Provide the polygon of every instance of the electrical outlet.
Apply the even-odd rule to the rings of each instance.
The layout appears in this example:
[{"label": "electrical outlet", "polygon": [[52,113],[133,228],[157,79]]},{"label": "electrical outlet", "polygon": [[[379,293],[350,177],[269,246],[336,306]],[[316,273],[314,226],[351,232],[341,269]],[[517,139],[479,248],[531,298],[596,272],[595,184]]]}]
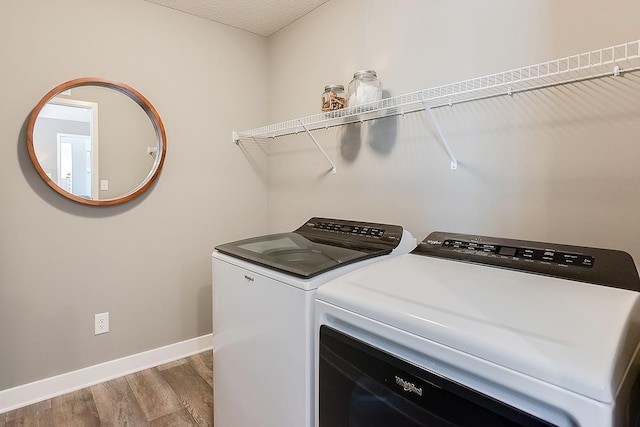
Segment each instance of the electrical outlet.
[{"label": "electrical outlet", "polygon": [[109,332],[109,314],[110,313],[106,312],[105,313],[95,314],[95,335],[103,334]]}]

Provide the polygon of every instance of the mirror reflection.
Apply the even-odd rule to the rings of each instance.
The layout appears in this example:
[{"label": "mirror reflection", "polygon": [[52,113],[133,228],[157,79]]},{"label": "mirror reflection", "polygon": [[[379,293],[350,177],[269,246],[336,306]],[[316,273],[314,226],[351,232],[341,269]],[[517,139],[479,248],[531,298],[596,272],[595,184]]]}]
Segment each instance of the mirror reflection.
[{"label": "mirror reflection", "polygon": [[126,201],[145,191],[158,174],[163,162],[166,146],[162,124],[155,110],[142,95],[126,85],[95,79],[79,79],[60,86],[45,96],[33,113],[28,130],[28,148],[35,166],[42,177],[53,189],[71,199],[86,204],[112,204]]}]

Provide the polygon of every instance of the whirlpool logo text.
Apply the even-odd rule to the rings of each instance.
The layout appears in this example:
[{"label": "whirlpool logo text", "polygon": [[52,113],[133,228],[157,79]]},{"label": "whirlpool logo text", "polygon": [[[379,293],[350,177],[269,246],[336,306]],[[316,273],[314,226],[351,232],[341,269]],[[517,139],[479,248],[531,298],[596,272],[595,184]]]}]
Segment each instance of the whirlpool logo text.
[{"label": "whirlpool logo text", "polygon": [[414,383],[409,382],[400,377],[396,376],[395,375],[395,380],[397,385],[401,386],[405,392],[410,392],[415,394],[419,396],[423,396],[423,391],[421,387],[417,387]]}]

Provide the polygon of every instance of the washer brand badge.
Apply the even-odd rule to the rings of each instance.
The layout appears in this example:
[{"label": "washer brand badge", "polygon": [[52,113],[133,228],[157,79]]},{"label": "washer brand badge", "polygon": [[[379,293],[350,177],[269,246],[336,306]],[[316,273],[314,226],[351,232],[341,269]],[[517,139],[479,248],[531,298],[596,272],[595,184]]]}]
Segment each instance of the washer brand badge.
[{"label": "washer brand badge", "polygon": [[423,396],[423,392],[422,388],[416,387],[416,385],[407,381],[406,381],[400,377],[396,376],[395,377],[396,384],[401,386],[405,392],[410,392],[415,394],[419,396]]},{"label": "washer brand badge", "polygon": [[433,245],[441,245],[442,243],[442,241],[436,240],[427,240],[427,243]]},{"label": "washer brand badge", "polygon": [[247,281],[252,282],[254,281],[254,278],[250,276],[246,275],[244,275],[244,277]]}]

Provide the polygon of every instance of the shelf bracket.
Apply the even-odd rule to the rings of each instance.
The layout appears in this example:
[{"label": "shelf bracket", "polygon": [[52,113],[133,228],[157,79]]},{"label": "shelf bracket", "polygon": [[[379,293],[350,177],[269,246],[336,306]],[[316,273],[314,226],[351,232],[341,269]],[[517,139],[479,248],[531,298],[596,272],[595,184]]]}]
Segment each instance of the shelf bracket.
[{"label": "shelf bracket", "polygon": [[301,120],[298,120],[299,125],[302,127],[323,155],[328,162],[330,163],[331,167],[331,173],[335,174],[336,172],[336,167],[334,163],[329,157],[326,153],[324,149],[323,149],[309,130],[303,123]]},{"label": "shelf bracket", "polygon": [[458,166],[458,162],[449,145],[446,138],[439,125],[438,122],[433,114],[432,109],[424,99],[421,99],[421,103],[423,104],[424,108],[428,115],[445,149],[446,150],[451,162],[450,166],[452,170],[457,170]]}]

